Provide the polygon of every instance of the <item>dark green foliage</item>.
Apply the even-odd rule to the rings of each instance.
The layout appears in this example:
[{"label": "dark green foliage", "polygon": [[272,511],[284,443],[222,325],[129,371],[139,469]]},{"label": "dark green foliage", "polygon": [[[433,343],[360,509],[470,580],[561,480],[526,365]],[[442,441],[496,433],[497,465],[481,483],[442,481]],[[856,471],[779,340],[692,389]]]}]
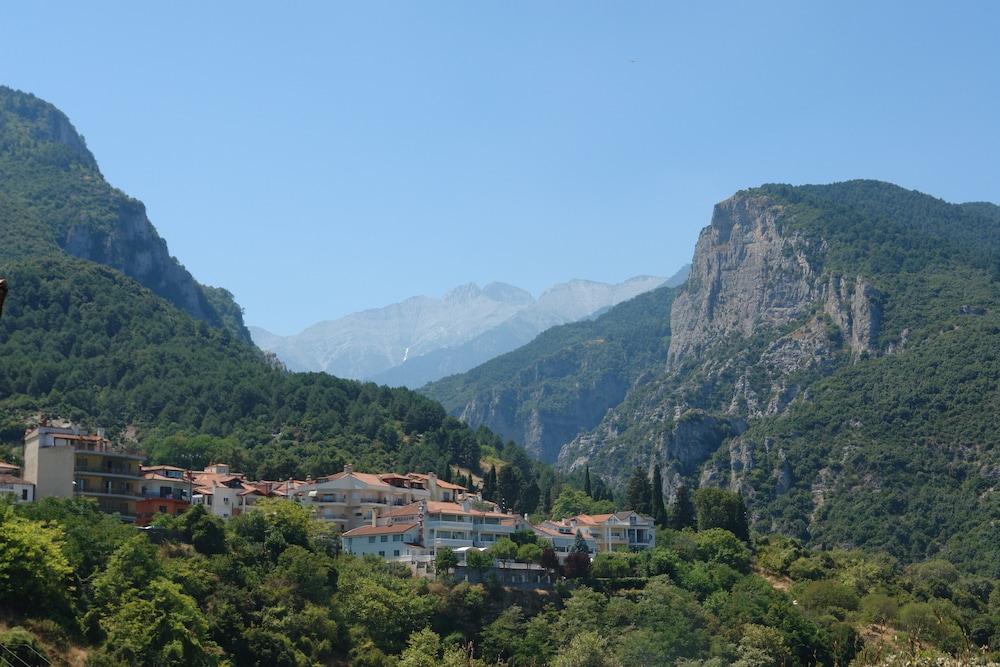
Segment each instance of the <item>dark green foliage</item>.
[{"label": "dark green foliage", "polygon": [[606,411],[620,402],[628,388],[643,371],[664,365],[669,341],[669,310],[677,289],[662,287],[624,302],[597,318],[550,328],[523,347],[494,359],[466,373],[449,377],[427,385],[420,391],[442,403],[451,414],[458,415],[470,401],[491,402],[490,397],[505,396],[509,413],[504,413],[504,423],[487,424],[502,436],[517,439],[524,433],[504,424],[520,424],[536,414],[554,435],[541,443],[542,451],[533,452],[544,461],[554,461],[560,445],[578,433],[594,427]]},{"label": "dark green foliage", "polygon": [[669,527],[675,530],[681,530],[685,528],[694,528],[696,525],[696,513],[689,488],[685,485],[681,485],[677,490],[673,501],[669,510]]},{"label": "dark green foliage", "polygon": [[714,488],[697,489],[694,495],[694,504],[698,530],[703,531],[713,528],[719,528],[729,531],[745,542],[749,542],[749,531],[745,505],[740,495]]},{"label": "dark green foliage", "polygon": [[484,479],[482,491],[482,496],[484,500],[497,501],[497,477],[496,466],[492,465]]},{"label": "dark green foliage", "polygon": [[648,476],[642,469],[637,468],[629,479],[626,490],[625,509],[631,509],[642,514],[651,514],[652,510],[652,491]]},{"label": "dark green foliage", "polygon": [[221,453],[243,463],[246,472],[263,478],[280,479],[329,473],[348,461],[370,469],[435,470],[443,460],[478,470],[480,445],[501,449],[499,441],[486,430],[472,431],[444,414],[440,407],[412,392],[340,380],[323,374],[289,374],[269,366],[258,351],[216,329],[202,326],[115,271],[86,262],[56,257],[43,261],[26,261],[4,268],[14,288],[1,324],[0,405],[11,414],[28,415],[40,410],[89,424],[120,428],[129,423],[144,424],[156,462],[201,465]]},{"label": "dark green foliage", "polygon": [[666,508],[664,503],[661,471],[660,464],[655,464],[651,484],[651,515],[658,526],[666,527],[668,518]]}]

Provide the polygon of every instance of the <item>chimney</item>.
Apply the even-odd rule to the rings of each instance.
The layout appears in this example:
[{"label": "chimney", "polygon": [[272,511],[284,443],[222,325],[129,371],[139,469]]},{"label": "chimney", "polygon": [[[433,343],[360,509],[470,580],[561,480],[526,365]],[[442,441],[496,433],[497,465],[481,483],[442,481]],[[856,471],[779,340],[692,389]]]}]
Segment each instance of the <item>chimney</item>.
[{"label": "chimney", "polygon": [[371,514],[371,526],[373,527],[377,526],[378,510],[377,508],[373,508]]},{"label": "chimney", "polygon": [[343,472],[346,474],[350,474],[354,472],[353,465],[348,463],[345,463],[343,467]]}]

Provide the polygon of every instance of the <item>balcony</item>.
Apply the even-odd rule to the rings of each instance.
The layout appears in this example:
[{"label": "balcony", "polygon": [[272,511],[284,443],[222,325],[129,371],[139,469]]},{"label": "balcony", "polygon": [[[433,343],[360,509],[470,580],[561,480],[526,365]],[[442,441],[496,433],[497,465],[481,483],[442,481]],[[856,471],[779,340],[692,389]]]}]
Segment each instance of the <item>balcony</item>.
[{"label": "balcony", "polygon": [[96,489],[92,490],[88,489],[76,491],[74,495],[99,498],[112,498],[132,500],[142,500],[143,496],[135,492],[125,490],[123,489],[113,488],[111,489]]},{"label": "balcony", "polygon": [[425,521],[425,524],[430,527],[436,528],[447,529],[472,530],[474,525],[470,522],[436,520],[432,518]]},{"label": "balcony", "polygon": [[348,500],[346,495],[326,494],[313,497],[312,500],[313,503],[331,504],[347,504]]},{"label": "balcony", "polygon": [[133,470],[123,466],[117,466],[107,467],[87,465],[77,462],[73,470],[78,473],[91,473],[96,475],[114,477],[131,478],[135,479],[140,478],[140,474],[137,468]]},{"label": "balcony", "polygon": [[148,491],[141,494],[142,497],[146,499],[159,499],[168,500],[189,501],[188,495],[186,490],[178,490],[174,492],[166,494],[156,491]]},{"label": "balcony", "polygon": [[433,538],[432,542],[435,547],[458,547],[473,546],[473,541],[469,539],[437,538]]},{"label": "balcony", "polygon": [[116,449],[104,443],[76,443],[73,448],[77,453],[86,454],[95,454],[104,457],[112,457],[142,461],[145,456],[130,453]]}]

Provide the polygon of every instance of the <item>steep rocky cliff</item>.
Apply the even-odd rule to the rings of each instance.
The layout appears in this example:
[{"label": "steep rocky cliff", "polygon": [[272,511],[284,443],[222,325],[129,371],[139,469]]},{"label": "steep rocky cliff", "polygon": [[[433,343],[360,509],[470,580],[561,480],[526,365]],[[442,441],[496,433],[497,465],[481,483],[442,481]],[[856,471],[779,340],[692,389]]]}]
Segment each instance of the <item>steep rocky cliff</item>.
[{"label": "steep rocky cliff", "polygon": [[[689,279],[674,300],[670,315],[671,338],[663,367],[643,375],[593,429],[562,447],[557,464],[566,470],[589,464],[591,472],[620,487],[636,465],[650,470],[659,462],[668,500],[679,483],[722,486],[745,494],[754,519],[767,527],[838,544],[895,543],[893,523],[862,527],[840,519],[857,511],[878,514],[893,506],[912,523],[906,548],[914,553],[960,539],[956,519],[940,517],[936,524],[927,518],[944,509],[944,496],[968,509],[981,502],[974,492],[946,492],[949,476],[971,474],[996,457],[974,443],[988,432],[993,392],[1000,390],[1000,357],[985,341],[1000,338],[996,314],[1000,226],[993,206],[954,205],[883,183],[861,181],[829,186],[770,186],[742,192],[716,206],[711,222],[698,239]],[[938,496],[911,493],[899,468],[918,465]]]},{"label": "steep rocky cliff", "polygon": [[[225,327],[242,340],[249,341],[249,333],[243,325],[241,311],[227,291],[209,293],[169,252],[167,245],[147,218],[144,205],[112,187],[105,181],[84,141],[64,114],[52,105],[29,94],[0,86],[0,200],[7,202],[0,210],[9,226],[29,215],[47,227],[48,236],[31,245],[18,245],[17,254],[40,255],[58,248],[71,255],[115,268],[192,315],[214,326]],[[11,255],[9,246],[4,255]]]}]

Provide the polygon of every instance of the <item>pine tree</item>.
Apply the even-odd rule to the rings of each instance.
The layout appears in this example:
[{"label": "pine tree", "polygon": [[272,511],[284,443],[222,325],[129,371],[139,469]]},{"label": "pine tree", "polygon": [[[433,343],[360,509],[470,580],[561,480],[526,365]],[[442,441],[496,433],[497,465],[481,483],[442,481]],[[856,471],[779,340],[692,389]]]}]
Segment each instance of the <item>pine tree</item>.
[{"label": "pine tree", "polygon": [[484,500],[496,501],[497,474],[495,465],[493,465],[485,477],[483,483],[482,492],[482,496]]},{"label": "pine tree", "polygon": [[626,495],[626,508],[644,514],[650,514],[652,510],[651,505],[651,497],[652,493],[648,478],[641,468],[637,468],[631,477],[628,483]]},{"label": "pine tree", "polygon": [[694,528],[696,524],[696,519],[695,510],[688,487],[682,485],[677,490],[673,503],[671,504],[668,516],[668,526],[675,530],[681,530],[688,527]]},{"label": "pine tree", "polygon": [[584,493],[589,497],[593,498],[592,492],[591,479],[589,465],[587,465],[585,471],[584,489]]},{"label": "pine tree", "polygon": [[663,493],[661,471],[660,464],[654,466],[651,489],[651,503],[652,515],[656,524],[660,526],[667,526],[667,514],[663,499]]}]

